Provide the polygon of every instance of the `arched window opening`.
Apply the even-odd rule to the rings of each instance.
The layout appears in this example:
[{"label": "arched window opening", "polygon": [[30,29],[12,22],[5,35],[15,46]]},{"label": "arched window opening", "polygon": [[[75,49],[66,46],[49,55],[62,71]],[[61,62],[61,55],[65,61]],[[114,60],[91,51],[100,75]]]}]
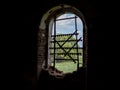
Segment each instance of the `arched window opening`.
[{"label": "arched window opening", "polygon": [[48,54],[49,56],[48,61],[50,66],[54,66],[53,67],[58,69],[59,70],[65,72],[63,73],[67,73],[75,71],[81,67],[83,66],[83,24],[80,18],[76,15],[72,13],[65,13],[57,17],[55,15],[54,20],[54,22],[52,28],[51,37],[49,38],[51,38],[49,42],[49,54]]},{"label": "arched window opening", "polygon": [[[54,7],[44,14],[41,20],[39,28],[38,39],[38,72],[38,77],[42,69],[44,69],[48,71],[51,75],[62,75],[65,73],[73,72],[79,70],[83,67],[86,71],[87,69],[87,28],[86,24],[85,19],[82,13],[77,9],[76,8],[69,5],[61,5]],[[39,41],[40,38],[40,43]]]}]

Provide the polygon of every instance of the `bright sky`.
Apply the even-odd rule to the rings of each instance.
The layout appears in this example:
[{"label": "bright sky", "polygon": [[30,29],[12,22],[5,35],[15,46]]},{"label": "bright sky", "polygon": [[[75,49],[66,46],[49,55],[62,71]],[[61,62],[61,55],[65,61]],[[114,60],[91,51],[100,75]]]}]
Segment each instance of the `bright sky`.
[{"label": "bright sky", "polygon": [[[64,20],[56,21],[56,34],[67,34],[75,32],[75,19],[68,19]],[[80,18],[77,18],[77,26],[78,34],[79,32],[78,38],[82,37],[83,40],[83,24]],[[75,16],[75,14],[71,14],[67,13],[68,14],[64,14],[58,17],[57,19],[59,19],[73,17]],[[79,43],[80,48],[81,47],[83,47],[83,43],[81,40]],[[53,26],[53,34],[54,32],[54,24]]]}]

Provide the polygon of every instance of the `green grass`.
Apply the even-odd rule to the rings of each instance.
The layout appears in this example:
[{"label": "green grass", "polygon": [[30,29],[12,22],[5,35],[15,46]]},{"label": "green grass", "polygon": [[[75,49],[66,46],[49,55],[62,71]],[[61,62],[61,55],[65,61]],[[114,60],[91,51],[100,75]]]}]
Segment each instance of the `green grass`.
[{"label": "green grass", "polygon": [[[72,72],[77,70],[77,63],[74,63],[72,60],[70,61],[58,62],[54,65],[57,65],[55,67],[59,70],[65,72],[63,73],[67,73]],[[80,57],[79,63],[82,63],[82,57]],[[82,65],[83,64],[79,64],[80,68]]]}]

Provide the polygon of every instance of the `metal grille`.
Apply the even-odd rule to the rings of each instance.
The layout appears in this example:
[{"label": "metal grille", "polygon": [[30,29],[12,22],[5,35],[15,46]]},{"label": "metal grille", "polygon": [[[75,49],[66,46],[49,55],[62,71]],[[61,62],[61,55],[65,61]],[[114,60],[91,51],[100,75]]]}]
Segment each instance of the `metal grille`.
[{"label": "metal grille", "polygon": [[[82,41],[82,37],[78,38],[79,32],[78,34],[77,23],[77,18],[79,18],[77,16],[73,17],[59,19],[56,19],[56,17],[54,17],[54,31],[53,35],[51,35],[52,40],[49,42],[53,44],[53,46],[48,48],[51,50],[53,50],[53,52],[49,54],[52,55],[53,55],[53,66],[55,69],[56,61],[57,60],[71,60],[75,63],[77,63],[77,70],[79,67],[79,63],[80,65],[79,60],[79,56],[82,55],[78,50],[81,49],[82,49],[82,48],[78,46],[78,42]],[[75,24],[75,28],[73,33],[61,34],[56,34],[56,30],[57,32],[56,27],[56,22],[62,20],[66,20],[67,19],[74,19]],[[64,55],[65,58],[66,56],[70,58],[68,59],[64,59],[66,58],[61,59],[56,57],[56,55]],[[64,45],[68,42],[73,42],[73,45],[70,47],[64,47]],[[55,38],[60,37],[66,37],[64,36],[68,36],[68,38],[64,40],[58,40]],[[57,48],[58,49],[62,50],[62,54],[61,52],[59,53],[56,52]],[[72,48],[73,49],[76,50],[76,53],[71,53]],[[74,36],[75,36],[75,39],[73,40],[70,39]],[[73,58],[74,55],[76,58]]]}]

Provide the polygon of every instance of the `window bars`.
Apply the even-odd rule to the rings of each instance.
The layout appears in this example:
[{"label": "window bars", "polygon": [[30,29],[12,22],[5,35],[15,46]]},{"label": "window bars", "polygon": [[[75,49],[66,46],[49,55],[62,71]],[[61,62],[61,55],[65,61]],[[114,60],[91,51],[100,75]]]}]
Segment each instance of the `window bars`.
[{"label": "window bars", "polygon": [[[53,39],[49,42],[53,44],[53,46],[48,48],[51,50],[52,50],[54,51],[50,53],[51,56],[52,54],[54,58],[53,59],[53,66],[55,69],[56,60],[71,60],[75,63],[77,63],[77,70],[79,67],[79,63],[80,65],[79,60],[79,55],[83,55],[79,52],[79,49],[83,49],[82,48],[78,46],[78,42],[81,41],[82,41],[82,37],[78,38],[79,32],[78,34],[77,25],[77,18],[79,17],[75,16],[75,17],[64,18],[60,19],[56,19],[56,17],[54,17],[54,35],[51,35],[51,36]],[[56,30],[57,32],[56,27],[56,21],[65,20],[67,19],[74,19],[75,23],[75,31],[73,33],[65,34],[56,34]],[[68,42],[73,42],[73,45],[70,47],[64,47],[64,45]],[[64,36],[68,36],[68,38],[64,40],[58,40],[55,38],[60,37],[66,37]],[[64,57],[67,56],[70,58],[56,58],[56,55],[64,55]],[[73,53],[69,52],[73,49],[76,49],[76,53]],[[64,52],[57,53],[56,50],[59,49],[63,51]],[[75,35],[75,39],[73,40],[70,39]],[[73,58],[73,55],[77,56],[75,57],[77,58]],[[62,43],[62,44],[59,43],[63,42]],[[57,45],[59,46],[56,46]]]}]

